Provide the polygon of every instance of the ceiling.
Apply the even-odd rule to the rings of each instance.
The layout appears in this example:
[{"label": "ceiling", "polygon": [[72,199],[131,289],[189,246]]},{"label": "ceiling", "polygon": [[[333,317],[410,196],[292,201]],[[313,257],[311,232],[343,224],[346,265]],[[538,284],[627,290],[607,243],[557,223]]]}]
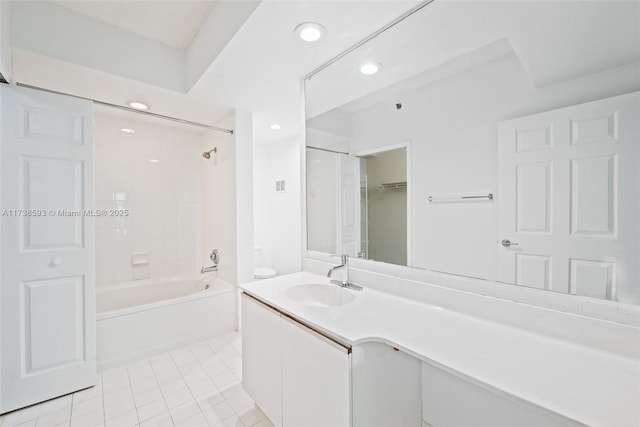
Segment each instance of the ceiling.
[{"label": "ceiling", "polygon": [[[416,5],[416,0],[217,0],[213,1],[163,0],[98,1],[92,0],[42,0],[32,1],[0,2],[0,7],[12,2],[11,41],[13,49],[13,80],[117,104],[136,99],[148,102],[156,113],[212,124],[236,109],[253,112],[255,143],[271,143],[299,137],[303,134],[304,76]],[[323,105],[309,104],[309,117],[426,70],[433,70],[431,79],[445,72],[440,66],[485,46],[506,46],[518,55],[536,87],[541,88],[572,78],[638,60],[638,2],[612,1],[572,2],[455,1],[437,0],[413,16],[318,75],[309,84],[324,96]],[[294,27],[309,20],[326,26],[326,38],[307,44],[294,36]],[[364,80],[357,72],[357,64],[375,55],[384,62],[384,72],[373,79]],[[616,31],[604,31],[602,22],[616,22]],[[269,127],[276,122],[283,127],[276,132]]]},{"label": "ceiling", "polygon": [[202,24],[213,8],[215,0],[150,1],[146,0],[96,0],[92,1],[64,0],[52,0],[54,3],[102,22],[115,26],[119,28],[178,49],[185,49],[190,45]]},{"label": "ceiling", "polygon": [[[303,132],[303,76],[416,5],[416,0],[265,0],[259,1],[217,0],[213,3],[187,0],[107,1],[80,0],[74,1],[43,0],[12,3],[11,42],[13,50],[13,76],[12,80],[121,105],[132,99],[149,102],[153,112],[214,125],[235,108],[253,113],[255,143],[270,143],[301,137]],[[294,36],[294,28],[306,21],[318,22],[327,28],[326,37],[316,43],[307,43]],[[278,131],[271,130],[270,125],[277,122],[283,127]]]},{"label": "ceiling", "polygon": [[[210,98],[254,113],[254,138],[257,143],[271,143],[302,135],[304,101],[302,94],[304,76],[416,5],[416,1],[387,1],[314,0],[310,1],[263,1],[218,57],[212,67],[208,68],[190,91],[190,95],[203,102]],[[297,25],[309,21],[319,23],[326,27],[326,37],[315,43],[307,43],[294,36],[294,30]],[[268,127],[273,123],[279,123],[283,128],[274,132]]]}]

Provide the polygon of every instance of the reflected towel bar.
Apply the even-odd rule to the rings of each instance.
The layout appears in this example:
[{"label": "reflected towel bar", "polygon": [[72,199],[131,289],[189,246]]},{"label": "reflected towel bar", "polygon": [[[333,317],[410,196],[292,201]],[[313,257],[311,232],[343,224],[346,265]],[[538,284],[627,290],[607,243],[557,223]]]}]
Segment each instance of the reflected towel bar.
[{"label": "reflected towel bar", "polygon": [[494,198],[493,193],[488,193],[490,194],[482,195],[456,196],[428,196],[428,202],[449,201],[458,201],[463,200],[480,199],[484,199],[493,200]]}]

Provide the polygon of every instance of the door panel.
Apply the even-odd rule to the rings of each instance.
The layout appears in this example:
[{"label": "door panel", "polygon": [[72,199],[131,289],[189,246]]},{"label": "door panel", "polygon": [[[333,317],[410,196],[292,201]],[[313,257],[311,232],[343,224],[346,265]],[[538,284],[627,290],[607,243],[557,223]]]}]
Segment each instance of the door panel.
[{"label": "door panel", "polygon": [[540,150],[545,150],[551,147],[551,125],[544,125],[546,126],[530,129],[519,129],[516,133],[516,152],[520,153],[529,151]]},{"label": "door panel", "polygon": [[596,115],[592,117],[571,120],[571,145],[589,143],[594,143],[610,141],[615,141],[618,135],[617,120],[617,111],[614,111],[609,114],[601,115]]},{"label": "door panel", "polygon": [[586,296],[604,299],[610,299],[614,291],[613,287],[615,270],[614,272],[615,263],[611,262],[603,262],[575,259],[570,259],[570,273],[571,277],[570,292],[577,295]]},{"label": "door panel", "polygon": [[503,122],[499,124],[499,243],[507,239],[515,244],[499,248],[498,280],[508,283],[630,303],[640,303],[640,248],[640,231],[637,225],[640,211],[640,121],[640,96],[637,92]]},{"label": "door panel", "polygon": [[82,211],[83,203],[83,161],[24,156],[21,160],[23,180],[19,180],[25,209],[47,210],[47,215],[41,216],[22,216],[21,235],[25,250],[52,247],[83,247],[83,217],[72,213]]},{"label": "door panel", "polygon": [[0,91],[1,126],[0,135],[0,203],[2,210],[0,221],[1,252],[0,285],[0,331],[2,343],[0,358],[0,413],[6,412],[94,385],[96,381],[95,326],[94,219],[82,211],[93,208],[92,155],[91,138],[93,115],[91,102],[2,84]]},{"label": "door panel", "polygon": [[25,332],[24,348],[22,352],[24,357],[23,363],[25,375],[30,375],[46,369],[53,369],[63,365],[81,362],[84,360],[84,308],[83,304],[84,284],[83,276],[66,278],[41,280],[21,283],[22,290],[21,327]]},{"label": "door panel", "polygon": [[571,233],[575,235],[593,235],[612,236],[615,232],[615,221],[614,208],[616,204],[616,156],[606,156],[576,159],[571,160]]},{"label": "door panel", "polygon": [[551,177],[551,163],[539,163],[521,164],[516,166],[517,170],[516,178],[517,182],[516,189],[517,208],[516,227],[518,232],[525,232],[546,233],[550,232],[550,209],[551,199],[550,195]]},{"label": "door panel", "polygon": [[516,282],[525,286],[548,290],[552,288],[551,285],[550,273],[551,269],[551,256],[524,254],[516,253]]},{"label": "door panel", "polygon": [[85,144],[85,131],[86,121],[82,114],[78,114],[74,112],[56,111],[29,106],[20,106],[20,137],[33,141],[51,142],[65,145],[71,143],[79,144],[81,145]]}]

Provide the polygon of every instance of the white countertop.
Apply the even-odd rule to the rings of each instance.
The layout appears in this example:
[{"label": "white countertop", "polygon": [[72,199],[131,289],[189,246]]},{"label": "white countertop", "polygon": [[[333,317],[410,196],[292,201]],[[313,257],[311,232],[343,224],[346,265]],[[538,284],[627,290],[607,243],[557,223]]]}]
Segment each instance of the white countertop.
[{"label": "white countertop", "polygon": [[475,317],[366,288],[362,291],[352,291],[356,297],[354,301],[342,306],[328,308],[303,306],[288,298],[285,291],[296,285],[314,283],[329,283],[326,277],[306,272],[302,272],[239,285],[246,292],[320,330],[353,345],[369,341],[385,342],[422,360],[435,364],[493,388],[578,422],[595,426],[640,426],[640,361]]}]

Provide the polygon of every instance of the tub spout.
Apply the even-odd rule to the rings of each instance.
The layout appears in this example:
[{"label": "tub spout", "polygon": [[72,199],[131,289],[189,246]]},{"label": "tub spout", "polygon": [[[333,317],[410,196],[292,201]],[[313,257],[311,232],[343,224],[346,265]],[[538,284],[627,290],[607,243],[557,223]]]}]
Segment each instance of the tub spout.
[{"label": "tub spout", "polygon": [[203,266],[201,269],[200,273],[203,274],[208,272],[217,271],[218,267],[217,265],[211,265],[213,266],[205,267]]}]

